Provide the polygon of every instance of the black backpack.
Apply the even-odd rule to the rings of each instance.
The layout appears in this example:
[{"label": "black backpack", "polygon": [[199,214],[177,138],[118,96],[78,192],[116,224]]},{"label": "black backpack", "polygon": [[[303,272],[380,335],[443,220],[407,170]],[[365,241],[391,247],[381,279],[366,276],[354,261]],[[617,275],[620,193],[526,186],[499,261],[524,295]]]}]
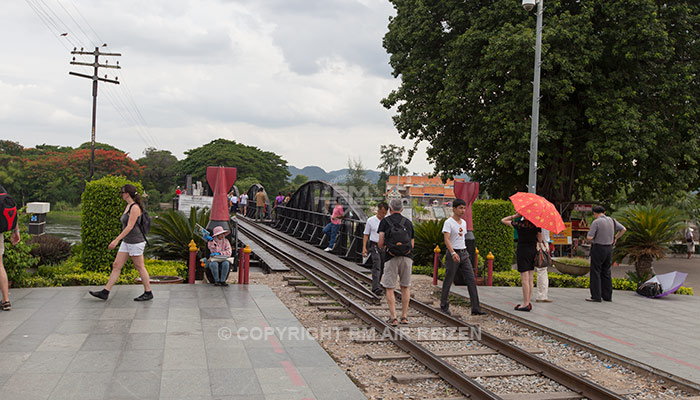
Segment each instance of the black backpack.
[{"label": "black backpack", "polygon": [[385,232],[387,252],[393,256],[406,256],[410,254],[411,250],[411,239],[409,231],[407,230],[405,226],[407,219],[402,217],[401,221],[397,224],[393,223],[388,217],[387,222],[389,225],[389,229]]},{"label": "black backpack", "polygon": [[636,292],[641,295],[647,297],[655,297],[659,295],[663,292],[660,284],[656,282],[645,282],[639,284]]},{"label": "black backpack", "polygon": [[0,233],[2,232],[11,231],[15,229],[17,225],[17,208],[15,200],[10,196],[2,185],[0,185]]},{"label": "black backpack", "polygon": [[[137,222],[137,225],[146,240],[147,244],[148,242],[146,235],[150,232],[151,222],[151,218],[147,211],[140,206],[142,212]],[[133,207],[136,203],[131,205],[129,212],[131,211],[131,207]]]}]

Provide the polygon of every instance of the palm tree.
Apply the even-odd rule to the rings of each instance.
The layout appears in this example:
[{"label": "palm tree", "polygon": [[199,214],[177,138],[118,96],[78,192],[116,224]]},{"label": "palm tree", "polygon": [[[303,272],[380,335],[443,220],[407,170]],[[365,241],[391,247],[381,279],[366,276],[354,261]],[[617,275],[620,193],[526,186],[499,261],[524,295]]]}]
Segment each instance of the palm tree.
[{"label": "palm tree", "polygon": [[639,276],[654,275],[652,266],[653,261],[663,258],[670,247],[679,230],[683,229],[684,225],[682,212],[674,208],[658,206],[634,205],[620,211],[617,215],[617,220],[627,229],[627,233],[618,241],[614,250],[613,259],[618,262],[627,257],[634,263],[636,272]]},{"label": "palm tree", "polygon": [[414,238],[415,242],[414,253],[414,265],[432,265],[433,261],[435,247],[440,245],[443,255],[445,251],[444,238],[442,229],[445,219],[439,220],[428,220],[415,224],[414,229]]},{"label": "palm tree", "polygon": [[194,233],[196,224],[202,226],[206,226],[209,220],[210,212],[209,208],[199,209],[193,206],[188,219],[182,211],[168,210],[153,221],[153,225],[151,229],[154,239],[151,248],[154,255],[164,259],[187,259],[190,241],[194,240],[199,249],[206,248],[207,244],[201,236]]}]

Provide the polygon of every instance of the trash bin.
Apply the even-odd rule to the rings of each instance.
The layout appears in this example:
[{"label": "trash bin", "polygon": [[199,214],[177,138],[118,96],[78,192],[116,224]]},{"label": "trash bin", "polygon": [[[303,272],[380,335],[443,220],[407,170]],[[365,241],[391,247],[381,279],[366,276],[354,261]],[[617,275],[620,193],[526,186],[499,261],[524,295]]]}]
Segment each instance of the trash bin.
[{"label": "trash bin", "polygon": [[28,230],[30,234],[35,235],[42,235],[45,233],[46,215],[50,210],[50,203],[46,202],[29,202],[27,206],[26,210],[28,214],[30,214],[28,226]]}]

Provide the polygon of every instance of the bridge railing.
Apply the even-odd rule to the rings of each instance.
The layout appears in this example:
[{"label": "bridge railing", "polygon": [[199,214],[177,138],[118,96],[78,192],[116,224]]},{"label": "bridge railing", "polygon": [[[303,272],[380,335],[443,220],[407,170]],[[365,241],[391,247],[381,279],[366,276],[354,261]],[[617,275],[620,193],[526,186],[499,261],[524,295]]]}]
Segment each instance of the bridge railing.
[{"label": "bridge railing", "polygon": [[[323,234],[322,230],[330,221],[331,214],[285,206],[277,206],[276,211],[276,220],[272,226],[277,229],[301,240],[306,241],[314,246],[327,247],[330,239],[327,235]],[[358,262],[362,261],[362,244],[365,220],[343,217],[336,241],[332,253],[337,254],[346,259]]]}]

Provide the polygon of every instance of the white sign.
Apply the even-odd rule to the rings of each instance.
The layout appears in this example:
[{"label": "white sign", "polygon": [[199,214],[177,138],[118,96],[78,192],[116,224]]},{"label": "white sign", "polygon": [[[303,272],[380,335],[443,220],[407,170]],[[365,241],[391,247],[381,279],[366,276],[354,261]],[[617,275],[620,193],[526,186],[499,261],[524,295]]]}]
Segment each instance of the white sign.
[{"label": "white sign", "polygon": [[179,195],[178,210],[183,212],[189,217],[190,212],[192,207],[199,207],[200,209],[206,207],[211,209],[213,201],[213,197],[211,196]]}]

